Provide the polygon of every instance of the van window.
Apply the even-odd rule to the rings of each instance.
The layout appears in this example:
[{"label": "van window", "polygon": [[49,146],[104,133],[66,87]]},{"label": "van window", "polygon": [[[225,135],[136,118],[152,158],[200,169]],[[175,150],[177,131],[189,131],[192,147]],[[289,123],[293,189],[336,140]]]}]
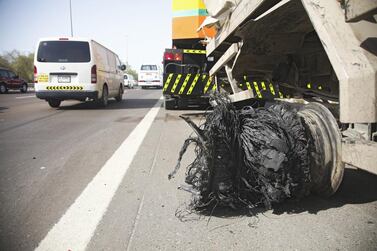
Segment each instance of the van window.
[{"label": "van window", "polygon": [[142,65],[141,68],[141,70],[146,71],[155,71],[157,70],[157,66],[155,65]]},{"label": "van window", "polygon": [[73,41],[42,41],[39,46],[38,51],[37,58],[38,62],[68,62],[73,63],[86,62],[90,62],[91,58],[90,57],[89,42]]},{"label": "van window", "polygon": [[128,79],[128,76],[126,75],[124,75],[124,79]]},{"label": "van window", "polygon": [[0,77],[8,78],[8,72],[5,70],[0,69]]}]

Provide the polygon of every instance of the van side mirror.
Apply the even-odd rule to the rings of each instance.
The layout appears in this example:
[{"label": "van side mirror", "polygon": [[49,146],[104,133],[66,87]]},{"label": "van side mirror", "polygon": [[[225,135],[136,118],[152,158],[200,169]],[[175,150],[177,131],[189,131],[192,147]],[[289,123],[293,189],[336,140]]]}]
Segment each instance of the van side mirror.
[{"label": "van side mirror", "polygon": [[125,66],[127,65],[121,65],[121,67],[120,67],[122,71],[125,71],[127,67]]}]

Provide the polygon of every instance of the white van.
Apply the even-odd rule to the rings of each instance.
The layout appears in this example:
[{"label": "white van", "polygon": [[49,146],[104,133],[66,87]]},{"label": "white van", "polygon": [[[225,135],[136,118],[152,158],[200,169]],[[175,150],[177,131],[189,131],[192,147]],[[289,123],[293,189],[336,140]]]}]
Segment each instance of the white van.
[{"label": "white van", "polygon": [[120,61],[116,54],[100,44],[91,39],[67,38],[48,38],[39,40],[35,54],[34,65],[35,93],[38,98],[46,100],[51,107],[59,107],[62,100],[78,100],[83,101],[88,100],[96,100],[101,106],[106,106],[109,98],[114,97],[119,103],[122,99],[123,91],[123,71],[125,67]]},{"label": "white van", "polygon": [[137,81],[134,79],[133,75],[129,74],[124,74],[124,87],[133,88],[137,85]]},{"label": "white van", "polygon": [[142,65],[139,72],[138,81],[138,85],[140,86],[144,89],[147,87],[153,87],[162,88],[163,84],[162,77],[162,73],[161,69],[158,65],[152,64],[145,64],[147,65]]}]

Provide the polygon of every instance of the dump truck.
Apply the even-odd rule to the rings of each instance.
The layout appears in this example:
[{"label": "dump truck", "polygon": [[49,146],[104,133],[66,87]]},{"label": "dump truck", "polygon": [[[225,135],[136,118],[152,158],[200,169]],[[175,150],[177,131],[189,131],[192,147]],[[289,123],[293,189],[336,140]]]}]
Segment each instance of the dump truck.
[{"label": "dump truck", "polygon": [[214,79],[215,84],[221,81],[224,86],[217,86],[219,90],[230,92],[230,99],[235,103],[251,100],[259,100],[269,103],[278,101],[287,101],[300,105],[299,112],[311,133],[311,139],[315,146],[312,154],[317,156],[319,168],[317,176],[323,179],[322,185],[327,187],[327,194],[335,193],[342,180],[344,166],[348,164],[372,173],[377,174],[377,15],[377,0],[372,0],[242,0],[203,0],[209,15],[200,27],[214,27],[218,33],[206,44],[206,56],[216,59],[208,74]]},{"label": "dump truck", "polygon": [[163,92],[165,105],[165,109],[172,109],[192,107],[204,107],[208,105],[208,93],[213,89],[215,89],[214,82],[208,73],[213,64],[212,63],[213,59],[206,57],[205,45],[202,42],[205,38],[214,36],[214,28],[203,29],[199,32],[197,31],[201,23],[205,20],[207,13],[204,4],[201,0],[172,0],[173,15],[172,24],[172,47],[165,50],[163,58]]}]

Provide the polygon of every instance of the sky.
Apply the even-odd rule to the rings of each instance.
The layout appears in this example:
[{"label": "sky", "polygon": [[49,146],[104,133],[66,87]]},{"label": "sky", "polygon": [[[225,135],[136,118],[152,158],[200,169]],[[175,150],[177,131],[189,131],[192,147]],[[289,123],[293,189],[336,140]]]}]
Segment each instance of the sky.
[{"label": "sky", "polygon": [[[139,69],[140,65],[151,63],[157,64],[161,62],[164,49],[171,47],[171,23],[172,17],[171,0],[72,0],[73,31],[74,37],[81,37],[93,39],[117,53],[123,62],[127,61],[135,69]],[[60,37],[70,36],[69,0],[0,0],[0,54],[16,49],[23,53],[34,52],[39,38],[46,37]]]}]

